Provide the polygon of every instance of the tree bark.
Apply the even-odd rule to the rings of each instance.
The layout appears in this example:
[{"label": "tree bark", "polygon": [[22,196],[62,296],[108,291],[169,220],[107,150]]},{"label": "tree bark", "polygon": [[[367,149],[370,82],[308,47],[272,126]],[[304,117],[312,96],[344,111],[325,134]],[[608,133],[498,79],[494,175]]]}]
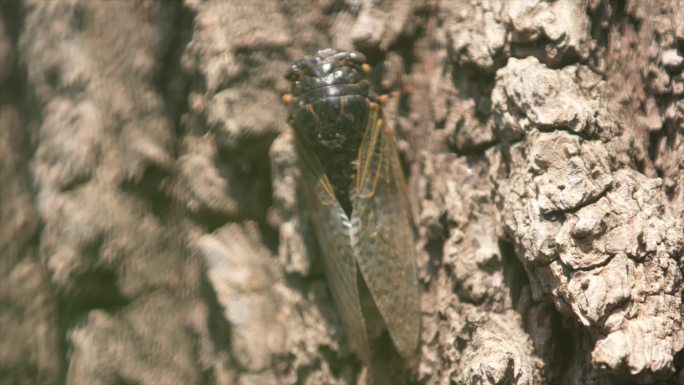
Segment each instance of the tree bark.
[{"label": "tree bark", "polygon": [[683,0],[609,1],[368,0],[204,1],[7,0],[0,7],[0,384],[367,384],[368,372],[352,354],[322,272],[320,250],[299,193],[297,159],[282,97],[290,88],[283,76],[289,64],[324,47],[361,50],[373,66],[371,77],[379,93],[411,88],[385,105],[385,112],[397,135],[409,182],[417,239],[422,326],[419,365],[406,381],[413,384],[562,384],[683,383],[682,270],[684,251],[684,8]]}]

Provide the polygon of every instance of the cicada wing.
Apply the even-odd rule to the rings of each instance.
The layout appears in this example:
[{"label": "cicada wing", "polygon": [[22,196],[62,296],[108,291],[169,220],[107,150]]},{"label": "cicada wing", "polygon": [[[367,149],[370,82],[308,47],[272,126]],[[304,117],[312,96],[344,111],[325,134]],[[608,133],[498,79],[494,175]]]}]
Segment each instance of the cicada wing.
[{"label": "cicada wing", "polygon": [[417,352],[420,328],[420,316],[419,293],[415,263],[415,249],[410,210],[406,187],[394,135],[389,129],[378,104],[371,102],[371,107],[368,122],[359,151],[352,214],[352,245],[363,277],[388,329],[390,335],[400,354],[407,359],[412,359]]},{"label": "cicada wing", "polygon": [[323,255],[323,263],[328,284],[346,332],[348,340],[354,351],[363,362],[368,363],[370,359],[370,351],[365,323],[361,308],[357,277],[357,267],[351,244],[351,224],[345,212],[335,197],[334,191],[319,161],[314,154],[302,145],[301,140],[297,140],[297,149],[300,160],[301,184],[310,217],[315,229],[321,251]]}]

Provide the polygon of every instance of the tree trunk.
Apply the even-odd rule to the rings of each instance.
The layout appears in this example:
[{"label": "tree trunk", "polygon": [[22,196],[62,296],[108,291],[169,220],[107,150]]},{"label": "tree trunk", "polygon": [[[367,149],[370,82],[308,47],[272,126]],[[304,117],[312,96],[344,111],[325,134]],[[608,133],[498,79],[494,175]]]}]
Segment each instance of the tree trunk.
[{"label": "tree trunk", "polygon": [[385,105],[385,113],[396,132],[409,183],[416,231],[422,322],[419,365],[406,381],[412,384],[564,384],[683,383],[682,270],[684,247],[684,8],[683,0],[609,1],[368,0],[202,1],[8,0],[0,4],[0,384],[366,384],[370,375],[350,349],[321,266],[321,252],[297,188],[298,165],[286,106],[279,99],[290,90],[283,76],[289,64],[324,47],[361,50],[369,60],[375,89],[382,93],[411,88]]}]

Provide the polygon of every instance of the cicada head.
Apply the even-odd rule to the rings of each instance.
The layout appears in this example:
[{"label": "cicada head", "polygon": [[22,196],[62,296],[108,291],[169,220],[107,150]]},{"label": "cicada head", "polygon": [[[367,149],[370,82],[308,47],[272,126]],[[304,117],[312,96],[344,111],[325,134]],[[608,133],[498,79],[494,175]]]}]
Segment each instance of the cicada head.
[{"label": "cicada head", "polygon": [[365,57],[362,53],[354,51],[340,51],[329,48],[318,50],[315,57],[298,61],[290,66],[285,76],[291,83],[291,92],[292,96],[290,121],[307,145],[313,149],[330,153],[356,151],[361,138],[368,114],[368,98],[373,98],[370,84],[364,77],[367,66]]},{"label": "cicada head", "polygon": [[339,51],[328,48],[317,50],[317,57],[301,60],[291,65],[286,73],[285,77],[292,82],[291,92],[294,97],[298,97],[308,92],[319,88],[336,85],[355,85],[359,83],[363,80],[363,75],[366,58],[362,53],[354,51]]}]

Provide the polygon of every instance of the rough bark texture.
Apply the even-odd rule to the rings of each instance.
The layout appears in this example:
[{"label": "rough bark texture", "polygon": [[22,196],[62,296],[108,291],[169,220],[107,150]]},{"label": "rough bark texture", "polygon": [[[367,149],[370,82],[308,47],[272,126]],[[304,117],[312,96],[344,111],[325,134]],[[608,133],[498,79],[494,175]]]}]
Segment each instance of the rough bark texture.
[{"label": "rough bark texture", "polygon": [[298,193],[296,158],[282,95],[289,91],[283,75],[288,64],[323,47],[362,50],[371,61],[376,89],[385,93],[409,84],[413,91],[386,104],[388,119],[397,131],[409,179],[416,229],[422,303],[421,358],[410,383],[430,385],[465,384],[564,384],[683,383],[683,372],[684,156],[684,0],[609,1],[366,0],[206,1],[9,0],[0,2],[0,384],[367,384],[367,371],[351,353],[321,270],[317,243]]}]

